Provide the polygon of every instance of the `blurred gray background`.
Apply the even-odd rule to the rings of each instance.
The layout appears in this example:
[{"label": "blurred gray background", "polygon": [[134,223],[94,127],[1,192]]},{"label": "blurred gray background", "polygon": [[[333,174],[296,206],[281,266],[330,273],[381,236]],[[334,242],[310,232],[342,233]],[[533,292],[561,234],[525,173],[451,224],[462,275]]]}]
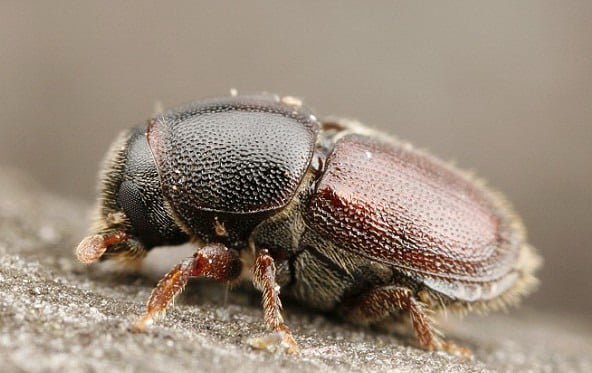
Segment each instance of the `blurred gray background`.
[{"label": "blurred gray background", "polygon": [[117,132],[150,116],[157,100],[170,107],[205,96],[228,94],[230,87],[246,93],[263,91],[300,96],[321,116],[337,114],[356,118],[396,135],[479,174],[507,195],[525,220],[532,242],[545,257],[541,289],[525,303],[558,312],[589,314],[591,306],[592,211],[592,2],[499,1],[495,2],[385,2],[337,1],[149,2],[0,1],[0,164],[26,169],[52,191],[90,202],[93,198],[98,163]]}]

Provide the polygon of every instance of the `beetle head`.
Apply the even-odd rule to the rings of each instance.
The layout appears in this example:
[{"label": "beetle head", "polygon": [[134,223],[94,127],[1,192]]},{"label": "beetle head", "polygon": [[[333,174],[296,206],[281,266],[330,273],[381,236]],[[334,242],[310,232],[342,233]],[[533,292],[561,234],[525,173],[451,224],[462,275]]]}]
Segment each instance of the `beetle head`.
[{"label": "beetle head", "polygon": [[84,263],[91,263],[100,259],[115,258],[128,262],[134,262],[145,256],[148,250],[157,245],[176,244],[186,241],[188,237],[176,223],[163,197],[158,171],[147,142],[144,128],[135,128],[122,132],[112,145],[104,161],[100,177],[99,196],[95,222],[91,234],[81,241],[76,250],[77,258]]}]

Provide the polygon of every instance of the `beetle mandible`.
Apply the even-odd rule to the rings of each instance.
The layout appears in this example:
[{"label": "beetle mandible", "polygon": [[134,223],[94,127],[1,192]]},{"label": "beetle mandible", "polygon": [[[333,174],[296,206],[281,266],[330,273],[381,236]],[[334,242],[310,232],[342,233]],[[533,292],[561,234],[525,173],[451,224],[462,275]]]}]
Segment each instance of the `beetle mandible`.
[{"label": "beetle mandible", "polygon": [[194,255],[184,259],[162,278],[149,298],[145,314],[135,323],[135,329],[145,331],[183,289],[190,277],[201,276],[227,282],[248,278],[262,294],[265,325],[281,336],[281,344],[292,354],[299,349],[281,314],[280,292],[318,310],[333,312],[354,323],[372,324],[392,316],[409,316],[420,347],[430,350],[467,351],[440,338],[429,315],[434,310],[496,309],[512,304],[535,287],[539,256],[526,240],[522,223],[504,198],[471,176],[414,147],[348,119],[319,120],[296,98],[270,95],[232,96],[206,99],[165,112],[119,135],[107,154],[102,171],[96,221],[91,232],[78,246],[75,254],[83,264],[111,258],[127,263],[139,263],[152,247],[192,242],[198,247]]}]

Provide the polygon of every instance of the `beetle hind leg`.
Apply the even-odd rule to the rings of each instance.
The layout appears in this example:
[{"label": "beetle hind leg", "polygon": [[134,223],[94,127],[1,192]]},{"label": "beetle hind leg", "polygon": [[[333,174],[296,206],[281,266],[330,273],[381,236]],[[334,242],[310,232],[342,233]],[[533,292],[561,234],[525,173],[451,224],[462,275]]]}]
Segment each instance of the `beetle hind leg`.
[{"label": "beetle hind leg", "polygon": [[266,250],[262,250],[256,258],[253,273],[253,282],[256,288],[262,292],[264,318],[266,326],[276,332],[275,334],[262,337],[252,338],[247,342],[253,347],[259,349],[265,349],[278,344],[285,348],[286,353],[295,354],[299,353],[299,349],[297,344],[294,339],[290,330],[285,323],[281,314],[282,305],[279,296],[279,286],[276,281],[276,270],[273,258],[268,254]]},{"label": "beetle hind leg", "polygon": [[421,347],[428,350],[444,350],[465,357],[470,357],[471,353],[468,349],[452,344],[441,339],[439,333],[435,328],[429,314],[431,310],[424,308],[422,303],[415,298],[411,290],[405,287],[393,286],[387,286],[378,288],[372,290],[356,300],[353,307],[344,308],[343,313],[346,319],[355,323],[372,323],[380,321],[394,313],[403,311],[409,313],[414,331],[418,342]]},{"label": "beetle hind leg", "polygon": [[164,276],[153,290],[147,304],[147,308],[145,314],[134,324],[133,328],[135,331],[144,332],[153,324],[155,318],[164,314],[167,308],[173,300],[175,296],[182,292],[190,277],[204,276],[219,281],[231,281],[239,276],[241,269],[241,264],[239,255],[236,251],[229,249],[222,245],[218,244],[210,244],[201,248],[191,257],[184,259]]}]

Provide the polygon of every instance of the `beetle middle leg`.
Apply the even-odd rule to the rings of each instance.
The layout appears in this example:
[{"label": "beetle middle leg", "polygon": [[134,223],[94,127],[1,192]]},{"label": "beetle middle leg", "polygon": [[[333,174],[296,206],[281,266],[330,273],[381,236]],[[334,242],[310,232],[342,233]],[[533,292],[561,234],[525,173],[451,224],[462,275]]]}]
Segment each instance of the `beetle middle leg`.
[{"label": "beetle middle leg", "polygon": [[[276,267],[273,259],[267,252],[267,250],[261,250],[256,258],[253,273],[253,285],[262,292],[264,317],[266,326],[276,332],[281,339],[280,343],[286,348],[286,352],[293,354],[299,353],[299,349],[292,335],[290,330],[285,324],[281,313],[282,305],[279,296],[279,291],[280,287],[276,281]],[[249,342],[254,348],[265,348],[275,343],[273,336],[259,338],[253,338]]]},{"label": "beetle middle leg", "polygon": [[229,249],[222,245],[213,243],[215,244],[209,244],[201,248],[191,257],[184,259],[164,276],[159,282],[152,292],[148,302],[146,312],[134,325],[135,331],[145,331],[153,322],[155,317],[163,314],[176,295],[183,291],[190,277],[204,276],[219,281],[230,281],[235,279],[239,276],[242,266],[238,252],[234,250]]},{"label": "beetle middle leg", "polygon": [[421,302],[416,299],[410,289],[398,286],[384,286],[372,290],[365,294],[357,300],[353,307],[349,307],[343,312],[346,319],[355,323],[370,323],[380,321],[389,316],[390,314],[401,311],[405,311],[409,312],[415,334],[418,341],[421,347],[428,350],[445,350],[466,357],[471,357],[471,352],[467,349],[442,340],[439,336]]}]

